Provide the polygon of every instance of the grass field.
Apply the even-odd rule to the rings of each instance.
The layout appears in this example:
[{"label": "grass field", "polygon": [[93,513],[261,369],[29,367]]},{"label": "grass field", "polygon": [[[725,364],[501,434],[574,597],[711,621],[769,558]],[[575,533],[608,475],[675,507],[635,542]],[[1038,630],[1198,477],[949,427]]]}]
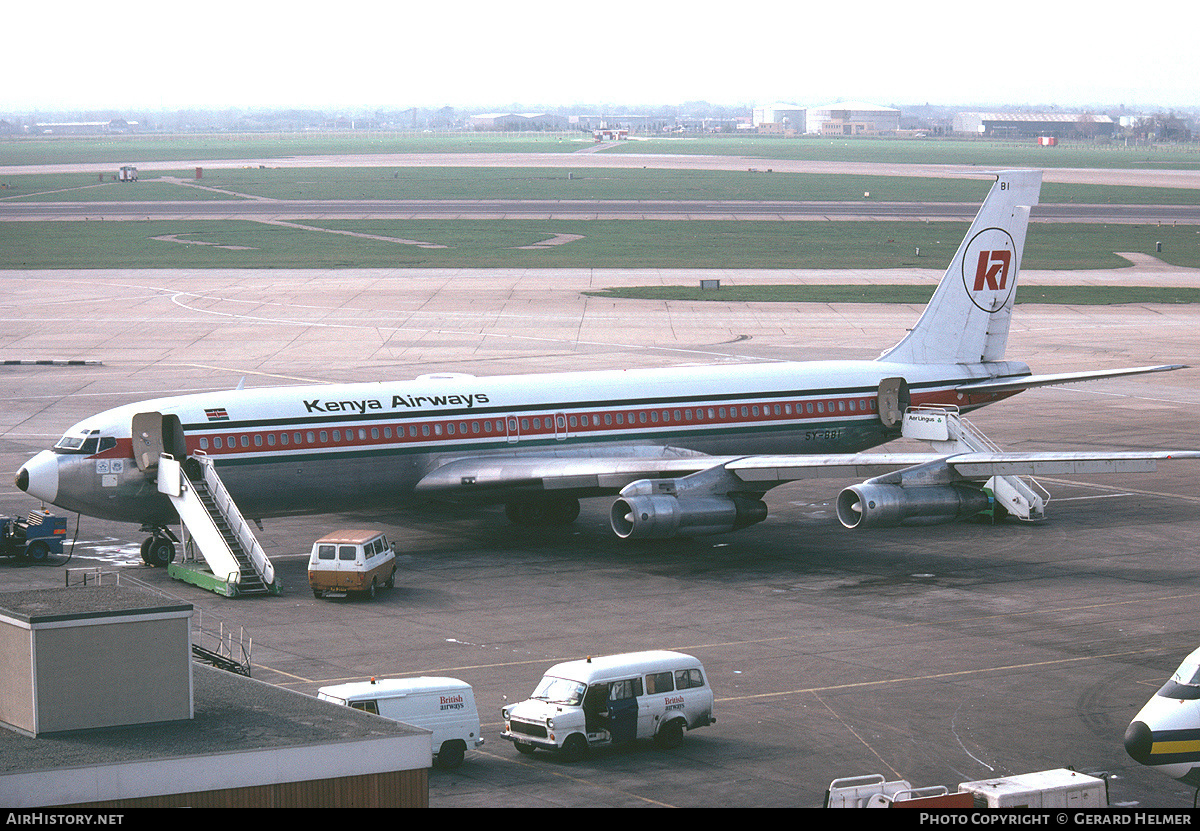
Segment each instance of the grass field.
[{"label": "grass field", "polygon": [[[242,221],[11,222],[0,225],[0,268],[366,268],[370,267],[541,268],[945,268],[966,230],[966,223],[881,222],[773,222],[420,220],[414,221],[304,221],[301,228]],[[1190,227],[1070,225],[1036,224],[1029,234],[1024,266],[1028,269],[1109,269],[1128,265],[1115,251],[1153,253],[1156,242],[1163,242],[1162,260],[1177,266],[1200,267],[1200,232]],[[581,240],[532,251],[522,248],[551,238],[556,234],[577,234]],[[360,234],[446,246],[431,248],[349,234]],[[186,242],[156,239],[171,234]]]},{"label": "grass field", "polygon": [[573,152],[593,143],[579,133],[562,134],[440,133],[418,133],[398,134],[297,132],[293,133],[226,133],[195,135],[158,134],[85,137],[21,136],[0,138],[0,165],[56,164],[101,162],[126,163],[214,159],[267,159],[303,155],[404,153],[533,153]]},{"label": "grass field", "polygon": [[[72,173],[1,176],[1,201],[177,201],[235,199],[243,196],[277,199],[429,199],[662,200],[732,201],[863,201],[865,192],[876,202],[905,201],[977,203],[987,194],[988,181],[905,177],[644,169],[497,168],[312,168],[208,170],[196,181],[193,170],[147,173],[136,183],[99,182],[97,174]],[[1042,203],[1127,204],[1175,205],[1196,203],[1196,192],[1183,189],[1093,186],[1046,183],[1042,190]]]},{"label": "grass field", "polygon": [[[298,227],[244,221],[0,223],[0,268],[351,268],[374,267],[533,268],[944,268],[965,232],[964,223],[879,222],[551,221],[346,221],[301,222]],[[97,174],[0,175],[0,201],[168,201],[264,199],[446,199],[863,201],[915,201],[979,203],[988,190],[987,181],[871,176],[637,169],[471,168],[272,168],[265,164],[207,171],[198,183],[191,167],[172,174],[146,172],[136,185],[101,181]],[[117,164],[142,160],[232,159],[356,153],[561,153],[592,146],[578,135],[420,134],[255,134],[203,136],[132,136],[74,139],[37,137],[0,140],[0,164],[96,162]],[[933,163],[981,166],[1199,167],[1200,156],[1189,148],[1137,149],[1083,145],[1040,149],[1028,142],[787,139],[768,137],[653,138],[605,149],[605,153],[711,153],[754,158]],[[1024,261],[1027,269],[1118,269],[1129,264],[1114,252],[1154,253],[1155,242],[1164,243],[1160,258],[1174,266],[1200,268],[1200,231],[1191,227],[1034,224]],[[1048,185],[1041,190],[1043,203],[1192,204],[1194,190]],[[527,249],[558,234],[578,235],[568,244]],[[1194,302],[1183,292],[1161,302]]]},{"label": "grass field", "polygon": [[644,142],[627,142],[618,147],[617,152],[740,155],[766,159],[968,165],[987,167],[1018,167],[1051,168],[1055,167],[1200,169],[1200,145],[1194,143],[1185,145],[1127,146],[1120,142],[1102,143],[1064,142],[1053,148],[1039,147],[1033,140],[935,139],[834,139],[819,137],[784,138],[765,136],[715,136],[695,138],[659,138]]}]

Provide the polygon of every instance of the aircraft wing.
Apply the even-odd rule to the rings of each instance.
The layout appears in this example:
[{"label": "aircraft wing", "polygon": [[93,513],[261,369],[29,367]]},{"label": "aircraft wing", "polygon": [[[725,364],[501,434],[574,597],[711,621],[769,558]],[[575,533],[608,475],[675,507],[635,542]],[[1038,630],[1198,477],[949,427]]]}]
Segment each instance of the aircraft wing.
[{"label": "aircraft wing", "polygon": [[[517,518],[524,500],[538,518],[540,500],[551,500],[542,508],[565,522],[577,515],[579,497],[619,494],[609,510],[613,530],[622,539],[722,533],[762,521],[768,513],[761,494],[781,484],[811,478],[856,478],[860,483],[844,488],[837,500],[838,519],[848,528],[901,524],[907,521],[942,521],[979,514],[1003,499],[1004,510],[1027,519],[1041,518],[1044,502],[1020,477],[1043,475],[1153,472],[1161,459],[1200,459],[1200,451],[1027,452],[883,453],[717,457],[664,448],[615,448],[607,455],[540,454],[452,458],[425,476],[416,487],[417,493],[454,500],[508,501]],[[978,487],[989,480],[995,490],[994,498]]]},{"label": "aircraft wing", "polygon": [[541,453],[535,452],[455,458],[447,461],[423,477],[414,489],[419,494],[461,497],[474,496],[485,498],[503,491],[573,491],[580,495],[615,493],[633,481],[670,476],[685,476],[730,462],[739,457],[716,457],[668,447],[626,447],[611,453]]},{"label": "aircraft wing", "polygon": [[1039,387],[1066,384],[1132,375],[1170,371],[1188,368],[1187,365],[1174,364],[1084,372],[1032,375],[1013,380],[971,382],[957,386],[956,391],[963,393],[991,393],[1014,392]]},{"label": "aircraft wing", "polygon": [[416,492],[432,496],[496,498],[503,492],[569,491],[584,496],[616,493],[637,480],[683,477],[722,467],[753,491],[764,491],[788,482],[817,478],[864,479],[943,462],[953,480],[982,481],[999,474],[1020,476],[1154,472],[1158,461],[1174,459],[1200,459],[1200,451],[967,453],[947,454],[929,452],[717,457],[664,448],[625,448],[627,455],[510,455],[455,458],[428,473],[416,486]]},{"label": "aircraft wing", "polygon": [[942,461],[959,480],[982,481],[994,476],[1020,476],[1155,472],[1159,460],[1200,459],[1200,451],[1114,451],[1109,452],[1013,452],[938,454],[868,454],[820,456],[758,456],[741,458],[725,464],[725,468],[744,482],[764,484],[767,488],[787,482],[810,478],[876,476]]},{"label": "aircraft wing", "polygon": [[[722,467],[753,490],[766,490],[788,482],[818,478],[854,479],[879,476],[897,471],[943,461],[963,480],[984,480],[994,475],[1057,475],[1078,473],[1153,472],[1158,459],[1189,456],[1185,453],[966,453],[950,455],[930,452],[720,457],[692,453],[676,456],[670,448],[644,448],[641,454],[589,456],[539,454],[467,457],[450,460],[426,475],[414,490],[427,495],[487,497],[491,491],[571,491],[583,494],[615,493],[636,480],[682,477]],[[1191,457],[1200,457],[1200,452],[1191,452]],[[626,449],[634,454],[639,448]]]}]

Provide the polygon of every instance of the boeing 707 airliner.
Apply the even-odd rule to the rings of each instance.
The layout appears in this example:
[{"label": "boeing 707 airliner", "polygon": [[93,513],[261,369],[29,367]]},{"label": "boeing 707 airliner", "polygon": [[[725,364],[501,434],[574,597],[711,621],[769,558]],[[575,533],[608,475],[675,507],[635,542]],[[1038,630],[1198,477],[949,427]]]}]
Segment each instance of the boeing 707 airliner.
[{"label": "boeing 707 airliner", "polygon": [[438,373],[390,383],[286,387],[184,395],[128,404],[84,419],[18,470],[17,486],[36,498],[85,515],[140,524],[151,533],[148,561],[163,564],[175,555],[167,529],[177,518],[170,500],[154,486],[157,461],[163,451],[176,459],[207,455],[245,516],[258,518],[376,506],[411,507],[432,499],[467,504],[502,503],[515,523],[560,524],[575,520],[582,497],[612,496],[611,525],[617,536],[633,539],[719,533],[746,527],[767,517],[763,494],[781,483],[814,477],[870,478],[841,492],[837,516],[848,527],[948,520],[985,511],[997,497],[997,479],[1044,473],[1141,471],[1166,458],[1200,458],[1198,452],[1007,453],[957,440],[940,426],[927,436],[932,453],[864,453],[901,435],[909,408],[942,408],[928,413],[965,412],[1038,386],[1179,368],[1175,365],[1035,376],[1025,364],[1004,359],[1030,211],[1039,199],[1040,171],[1001,171],[920,319],[901,341],[874,361],[833,361],[483,377]]}]

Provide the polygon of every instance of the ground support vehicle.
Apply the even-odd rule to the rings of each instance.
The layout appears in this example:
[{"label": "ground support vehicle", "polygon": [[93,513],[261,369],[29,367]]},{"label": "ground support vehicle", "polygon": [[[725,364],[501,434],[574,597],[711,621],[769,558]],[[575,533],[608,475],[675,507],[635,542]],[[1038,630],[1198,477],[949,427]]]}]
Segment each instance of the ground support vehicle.
[{"label": "ground support vehicle", "polygon": [[548,670],[529,700],[503,707],[504,735],[520,753],[531,753],[538,748],[561,752],[568,761],[575,761],[593,747],[624,744],[648,737],[665,749],[679,745],[687,731],[713,724],[713,694],[700,661],[691,656],[671,651],[652,651],[582,659],[558,664]]},{"label": "ground support vehicle", "polygon": [[44,561],[50,554],[59,555],[63,554],[63,543],[66,537],[66,518],[53,515],[44,510],[31,510],[25,519],[17,518],[0,520],[0,556],[18,556],[37,562]]},{"label": "ground support vehicle", "polygon": [[431,731],[431,752],[436,766],[447,770],[457,768],[463,761],[466,750],[477,748],[484,743],[472,687],[464,681],[446,677],[420,677],[405,679],[383,679],[321,687],[318,691],[318,698],[347,706]]},{"label": "ground support vehicle", "polygon": [[395,553],[384,534],[362,530],[345,530],[332,533],[316,541],[312,547],[308,569],[309,583],[315,597],[344,597],[351,592],[362,593],[373,598],[380,587],[393,588],[395,578]]}]

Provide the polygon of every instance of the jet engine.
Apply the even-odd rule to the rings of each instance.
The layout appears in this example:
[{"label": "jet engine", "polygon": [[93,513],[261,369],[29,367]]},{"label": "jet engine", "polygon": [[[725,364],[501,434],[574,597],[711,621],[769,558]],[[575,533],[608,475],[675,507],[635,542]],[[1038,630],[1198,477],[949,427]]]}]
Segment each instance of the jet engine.
[{"label": "jet engine", "polygon": [[673,495],[662,494],[622,497],[614,501],[610,515],[612,530],[622,539],[667,538],[680,535],[709,535],[729,532],[763,521],[767,515],[767,507],[761,500],[747,497],[696,497],[681,499]]},{"label": "jet engine", "polygon": [[610,514],[611,527],[616,535],[623,539],[662,539],[681,535],[698,536],[726,533],[763,521],[767,515],[767,508],[759,493],[746,491],[746,484],[720,466],[676,479],[638,480],[623,488],[611,507]]},{"label": "jet engine", "polygon": [[934,524],[971,516],[991,507],[991,498],[978,488],[963,484],[904,487],[900,485],[866,482],[845,489],[839,494],[836,505],[837,517],[844,527],[851,529],[862,527],[885,527],[903,524]]}]

